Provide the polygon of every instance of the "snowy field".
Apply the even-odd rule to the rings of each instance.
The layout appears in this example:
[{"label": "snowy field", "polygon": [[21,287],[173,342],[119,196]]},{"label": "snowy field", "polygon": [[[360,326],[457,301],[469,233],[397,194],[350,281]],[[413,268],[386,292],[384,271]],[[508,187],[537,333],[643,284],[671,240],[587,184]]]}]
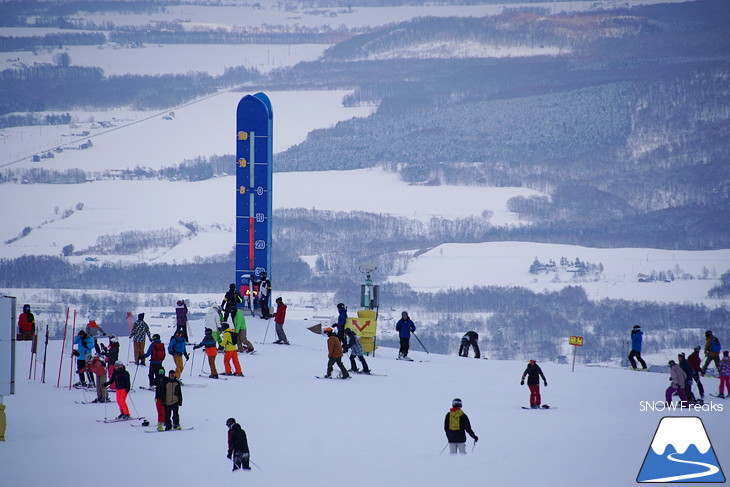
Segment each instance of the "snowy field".
[{"label": "snowy field", "polygon": [[[67,346],[58,389],[60,341],[49,344],[45,385],[40,382],[41,364],[36,365],[36,380],[28,381],[29,342],[17,342],[16,395],[4,398],[7,417],[6,442],[0,444],[0,469],[5,487],[48,485],[68,486],[83,482],[101,483],[108,487],[121,487],[140,482],[151,485],[282,486],[321,486],[339,482],[353,487],[386,486],[496,485],[507,487],[610,487],[634,485],[660,420],[665,416],[700,417],[721,466],[730,466],[730,437],[727,432],[729,402],[710,397],[705,411],[677,412],[647,410],[647,405],[663,399],[668,375],[578,366],[573,374],[567,365],[542,364],[549,386],[541,388],[543,403],[558,407],[554,410],[536,411],[520,409],[528,403],[528,389],[518,383],[526,363],[426,354],[413,342],[411,357],[429,362],[396,362],[396,349],[381,348],[367,360],[372,370],[387,377],[356,376],[348,381],[314,379],[326,371],[326,339],[305,329],[313,324],[307,310],[291,308],[285,329],[293,346],[273,345],[273,323],[263,344],[267,321],[248,318],[249,337],[255,342],[257,354],[240,356],[245,378],[214,381],[197,375],[208,366],[200,349],[190,359],[182,376],[184,382],[206,387],[184,387],[181,426],[195,428],[190,431],[146,434],[143,427],[97,422],[120,414],[115,404],[75,404],[94,397],[93,393],[68,388],[70,371]],[[480,442],[467,441],[467,455],[456,457],[440,452],[446,445],[443,421],[454,397],[460,397]],[[231,473],[227,453],[225,419],[235,416],[248,435],[253,471]],[[128,397],[131,412],[157,423],[152,392],[137,390]],[[146,383],[147,368],[139,367],[134,386]],[[718,379],[705,378],[707,391],[717,391]],[[194,335],[200,338],[202,322],[192,322]],[[122,358],[126,358],[128,341],[122,337]],[[164,367],[173,365],[168,356]],[[134,378],[135,365],[128,368]]]}]

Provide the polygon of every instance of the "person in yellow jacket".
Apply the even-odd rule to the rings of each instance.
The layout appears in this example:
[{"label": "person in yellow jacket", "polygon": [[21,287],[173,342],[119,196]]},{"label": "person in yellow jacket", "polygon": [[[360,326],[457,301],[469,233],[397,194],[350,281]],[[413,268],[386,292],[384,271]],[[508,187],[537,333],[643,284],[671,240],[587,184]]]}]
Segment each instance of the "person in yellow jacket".
[{"label": "person in yellow jacket", "polygon": [[351,377],[342,362],[342,358],[344,354],[340,340],[331,327],[328,327],[324,330],[328,337],[327,343],[328,349],[328,358],[329,358],[327,366],[326,378],[331,378],[331,374],[333,370],[333,366],[337,364],[341,371],[341,379],[347,379]]},{"label": "person in yellow jacket", "polygon": [[[237,346],[236,344],[238,335],[223,323],[224,329],[222,335],[221,345],[224,347],[224,361],[225,375],[230,375],[243,376],[237,352]],[[236,372],[232,375],[231,360]]]}]

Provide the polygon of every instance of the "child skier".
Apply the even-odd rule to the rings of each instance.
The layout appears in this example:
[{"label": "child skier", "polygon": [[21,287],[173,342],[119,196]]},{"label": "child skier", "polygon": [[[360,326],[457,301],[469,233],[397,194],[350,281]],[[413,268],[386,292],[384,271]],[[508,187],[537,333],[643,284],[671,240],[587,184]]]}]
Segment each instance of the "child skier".
[{"label": "child skier", "polygon": [[725,398],[725,387],[727,387],[728,392],[728,396],[730,396],[730,351],[726,350],[723,353],[723,358],[720,360],[719,365],[720,384],[719,393],[718,397]]},{"label": "child skier", "polygon": [[239,469],[246,470],[250,470],[249,462],[250,454],[245,431],[241,427],[234,418],[230,418],[225,422],[228,429],[228,451],[227,458],[232,460],[233,466],[232,472]]},{"label": "child skier", "polygon": [[362,373],[367,374],[371,374],[367,363],[364,358],[364,351],[359,338],[355,332],[352,329],[348,328],[344,331],[347,337],[347,341],[343,351],[345,353],[350,352],[350,359],[351,367],[350,371],[357,373],[360,373],[357,366],[355,359],[359,358],[363,368]]},{"label": "child skier", "polygon": [[330,379],[334,364],[337,364],[341,371],[341,378],[346,379],[350,377],[348,372],[341,361],[344,354],[340,340],[331,327],[327,327],[324,331],[328,337],[327,343],[328,349],[328,360],[327,369],[325,377]]},{"label": "child skier", "polygon": [[167,379],[163,376],[160,380],[162,384],[164,394],[163,401],[165,412],[165,431],[169,431],[173,428],[177,430],[181,429],[179,413],[179,407],[182,406],[183,400],[181,384],[176,375],[176,370],[169,370]]},{"label": "child skier", "polygon": [[218,373],[216,368],[215,361],[217,354],[217,343],[213,336],[213,331],[209,328],[205,328],[205,334],[203,340],[198,344],[193,347],[194,350],[205,346],[205,352],[208,359],[210,370],[211,372],[209,376],[211,378],[218,379]]},{"label": "child skier", "polygon": [[243,376],[237,353],[237,344],[236,346],[237,335],[223,322],[224,329],[221,343],[224,348],[224,361],[225,375],[232,375],[231,360],[235,368],[235,375],[239,376]]},{"label": "child skier", "polygon": [[478,438],[471,428],[470,422],[468,417],[462,410],[462,400],[456,397],[452,402],[452,407],[446,415],[444,423],[444,428],[448,441],[450,454],[455,454],[457,453],[466,454],[466,432],[473,438],[475,443],[478,441]]}]

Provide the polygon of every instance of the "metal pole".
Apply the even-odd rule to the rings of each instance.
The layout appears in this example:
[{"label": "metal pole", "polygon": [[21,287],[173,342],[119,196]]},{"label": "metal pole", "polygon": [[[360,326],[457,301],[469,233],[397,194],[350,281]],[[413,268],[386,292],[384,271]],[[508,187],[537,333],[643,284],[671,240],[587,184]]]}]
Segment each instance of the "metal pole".
[{"label": "metal pole", "polygon": [[574,346],[574,351],[573,355],[572,368],[571,372],[574,372],[575,368],[575,364],[577,352],[577,346]]}]

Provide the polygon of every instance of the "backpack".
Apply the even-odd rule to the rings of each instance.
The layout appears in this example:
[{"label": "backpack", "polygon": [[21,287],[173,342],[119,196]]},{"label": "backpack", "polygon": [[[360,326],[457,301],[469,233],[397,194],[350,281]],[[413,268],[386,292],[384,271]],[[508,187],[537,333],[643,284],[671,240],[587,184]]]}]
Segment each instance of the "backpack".
[{"label": "backpack", "polygon": [[163,363],[165,356],[165,345],[161,343],[153,343],[152,348],[151,361],[156,362]]},{"label": "backpack", "polygon": [[227,332],[229,333],[232,345],[237,345],[238,341],[238,334],[232,331]]},{"label": "backpack", "polygon": [[722,349],[721,343],[717,337],[713,337],[713,339],[711,343],[710,350],[715,353],[719,353]]}]

